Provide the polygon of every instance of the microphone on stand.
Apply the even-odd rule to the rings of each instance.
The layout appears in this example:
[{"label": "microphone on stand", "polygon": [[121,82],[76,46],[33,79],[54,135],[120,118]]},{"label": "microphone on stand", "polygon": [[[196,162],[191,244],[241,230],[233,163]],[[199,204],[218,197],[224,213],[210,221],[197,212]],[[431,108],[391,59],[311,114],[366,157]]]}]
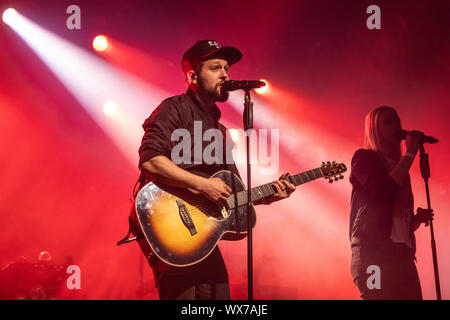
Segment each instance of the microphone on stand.
[{"label": "microphone on stand", "polygon": [[241,81],[235,80],[229,80],[224,82],[221,86],[222,90],[226,91],[243,90],[247,91],[265,86],[266,84],[265,82],[258,80],[239,80]]},{"label": "microphone on stand", "polygon": [[[430,144],[436,143],[440,140],[430,136],[423,135],[421,142],[422,144],[427,143],[432,143]],[[400,135],[401,139],[404,140],[405,140],[408,133],[408,131],[406,130],[401,130]]]}]

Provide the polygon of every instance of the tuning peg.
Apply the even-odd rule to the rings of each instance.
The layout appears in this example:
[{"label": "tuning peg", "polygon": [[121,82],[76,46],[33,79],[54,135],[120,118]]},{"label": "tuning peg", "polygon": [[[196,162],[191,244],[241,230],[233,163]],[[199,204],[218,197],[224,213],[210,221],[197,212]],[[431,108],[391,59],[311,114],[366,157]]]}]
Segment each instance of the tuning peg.
[{"label": "tuning peg", "polygon": [[327,161],[327,164],[330,165],[332,163],[329,161]]},{"label": "tuning peg", "polygon": [[344,179],[344,176],[342,174],[338,177],[341,179]]},{"label": "tuning peg", "polygon": [[320,163],[321,168],[322,167],[325,166],[325,162],[323,161],[321,162]]},{"label": "tuning peg", "polygon": [[333,183],[333,181],[330,177],[329,179],[329,183]]},{"label": "tuning peg", "polygon": [[338,181],[339,179],[336,175],[334,178],[334,181]]}]

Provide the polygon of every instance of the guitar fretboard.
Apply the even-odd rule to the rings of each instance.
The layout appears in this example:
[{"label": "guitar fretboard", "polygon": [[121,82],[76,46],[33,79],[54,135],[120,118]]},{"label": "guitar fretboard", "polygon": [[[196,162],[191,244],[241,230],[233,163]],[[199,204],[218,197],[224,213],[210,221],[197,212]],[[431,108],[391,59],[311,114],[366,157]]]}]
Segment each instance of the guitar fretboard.
[{"label": "guitar fretboard", "polygon": [[[288,177],[289,181],[296,186],[309,182],[316,179],[324,177],[324,176],[320,168],[310,170],[294,175]],[[251,189],[251,199],[253,203],[259,200],[270,196],[276,193],[276,189],[273,187],[271,182]],[[227,200],[228,205],[231,209],[247,204],[248,194],[248,190],[244,190],[231,195]]]}]

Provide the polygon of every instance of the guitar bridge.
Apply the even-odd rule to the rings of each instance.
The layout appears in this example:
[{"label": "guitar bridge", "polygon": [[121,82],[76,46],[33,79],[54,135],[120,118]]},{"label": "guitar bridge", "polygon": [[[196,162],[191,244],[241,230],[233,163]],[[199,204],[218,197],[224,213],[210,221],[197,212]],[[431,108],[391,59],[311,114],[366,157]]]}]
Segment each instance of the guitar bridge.
[{"label": "guitar bridge", "polygon": [[229,215],[227,209],[226,210],[225,206],[222,205],[220,209],[221,214],[223,218],[224,219],[228,218]]},{"label": "guitar bridge", "polygon": [[190,233],[192,236],[198,233],[197,232],[197,231],[189,213],[183,201],[178,199],[176,202],[178,206],[179,210],[179,214],[184,224],[188,229]]}]

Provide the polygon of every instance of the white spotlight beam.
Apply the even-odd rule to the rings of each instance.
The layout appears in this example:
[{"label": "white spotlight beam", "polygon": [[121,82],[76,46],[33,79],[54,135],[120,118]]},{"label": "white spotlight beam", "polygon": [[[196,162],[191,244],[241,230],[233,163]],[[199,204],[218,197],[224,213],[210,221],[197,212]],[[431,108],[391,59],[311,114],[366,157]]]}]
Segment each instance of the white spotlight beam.
[{"label": "white spotlight beam", "polygon": [[[143,133],[141,125],[143,121],[168,93],[142,80],[123,70],[117,68],[91,53],[78,47],[53,33],[44,29],[17,12],[10,11],[6,16],[9,26],[18,33],[21,37],[42,60],[93,118],[129,160],[133,167],[137,165],[138,157],[137,152]],[[116,113],[105,115],[103,108],[106,101],[114,101],[117,106]]]},{"label": "white spotlight beam", "polygon": [[[343,149],[339,154],[329,154],[317,137],[318,129],[311,125],[299,122],[297,127],[292,124],[291,120],[285,118],[282,114],[275,112],[275,107],[269,105],[257,96],[253,95],[255,117],[255,124],[261,128],[272,129],[279,129],[280,147],[291,155],[291,159],[302,168],[312,169],[318,166],[321,161],[332,160],[344,162],[348,156],[344,151],[356,148],[343,141],[339,141],[339,137],[329,137],[335,143],[342,143]],[[340,211],[339,205],[327,200],[326,195],[320,194],[315,190],[306,185],[298,187],[298,191],[289,200],[281,201],[278,206],[292,219],[303,225],[309,225],[312,230],[321,230],[330,240],[332,246],[341,247],[347,244],[342,238],[342,230],[347,230],[348,223],[335,214]],[[345,199],[350,192],[350,186],[345,180],[330,186],[331,192]],[[243,93],[234,91],[230,93],[228,103],[241,114],[243,110]],[[304,211],[309,213],[310,208],[314,208],[314,214],[297,214]],[[247,172],[245,166],[238,166],[241,173]],[[261,178],[254,176],[255,183],[261,183]],[[322,183],[329,183],[320,179],[313,184]],[[283,159],[280,159],[280,173],[282,168]],[[350,172],[346,172],[347,178]],[[271,177],[275,180],[279,177]]]}]

